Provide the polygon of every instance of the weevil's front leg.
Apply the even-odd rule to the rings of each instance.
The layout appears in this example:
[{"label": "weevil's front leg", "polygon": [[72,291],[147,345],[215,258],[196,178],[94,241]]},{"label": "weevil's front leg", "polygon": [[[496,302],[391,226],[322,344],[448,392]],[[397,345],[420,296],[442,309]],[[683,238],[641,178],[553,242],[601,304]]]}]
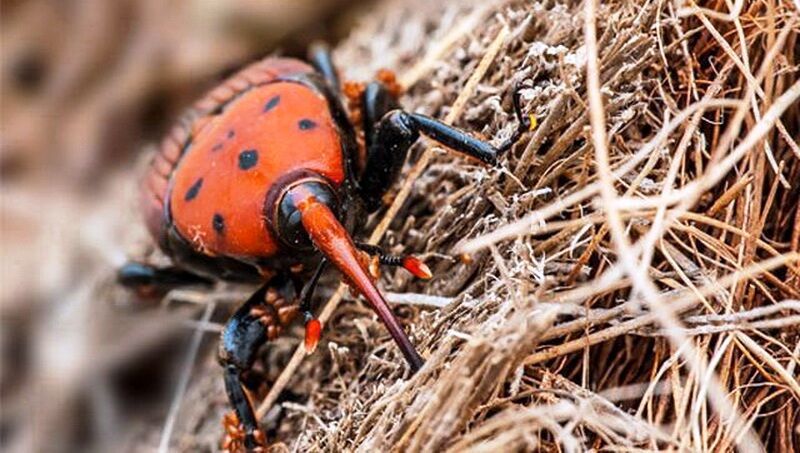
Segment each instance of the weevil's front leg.
[{"label": "weevil's front leg", "polygon": [[454,150],[479,160],[489,165],[497,165],[499,157],[513,146],[522,136],[526,132],[532,129],[533,124],[533,116],[524,116],[521,104],[521,87],[518,82],[513,88],[512,99],[513,108],[518,123],[515,132],[505,141],[496,147],[474,137],[462,130],[448,125],[427,116],[410,113],[404,120],[408,127],[414,128],[420,133]]},{"label": "weevil's front leg", "polygon": [[385,265],[402,267],[418,278],[425,280],[431,279],[433,275],[429,267],[420,259],[413,255],[393,255],[387,253],[379,246],[361,242],[357,242],[356,247],[370,255],[377,256],[380,264]]},{"label": "weevil's front leg", "polygon": [[222,334],[219,357],[224,370],[225,387],[229,400],[235,411],[235,417],[228,416],[224,421],[226,434],[222,447],[227,452],[264,451],[266,444],[266,438],[255,417],[250,397],[245,389],[245,376],[252,366],[259,348],[268,340],[273,340],[283,333],[296,316],[299,309],[293,286],[280,277],[276,277],[257,291],[236,312],[227,324]]},{"label": "weevil's front leg", "polygon": [[381,206],[381,198],[398,176],[410,148],[422,134],[452,149],[489,165],[496,165],[500,156],[507,151],[522,137],[523,133],[531,129],[532,117],[525,117],[522,110],[520,85],[515,85],[512,99],[518,126],[511,137],[496,147],[471,135],[465,131],[424,115],[412,113],[397,109],[393,99],[384,86],[375,83],[368,86],[364,96],[365,121],[372,124],[365,125],[367,149],[367,161],[359,183],[360,194],[368,211],[373,212]]},{"label": "weevil's front leg", "polygon": [[314,291],[328,263],[327,258],[322,258],[310,280],[305,285],[301,291],[300,298],[300,313],[304,316],[305,330],[305,338],[304,343],[307,354],[313,353],[316,348],[321,336],[321,331],[322,327],[320,321],[314,317],[312,304]]},{"label": "weevil's front leg", "polygon": [[[328,264],[327,259],[323,258],[318,265],[310,280],[305,285],[300,294],[300,301],[299,312],[303,315],[305,324],[305,349],[308,354],[313,353],[320,339],[322,326],[320,322],[313,314],[312,302],[313,294],[319,280]],[[378,246],[360,242],[356,242],[356,247],[370,255],[378,257],[380,263],[384,265],[398,266],[403,267],[417,277],[424,279],[430,279],[432,274],[429,268],[419,259],[411,255],[391,255],[386,253]]]}]

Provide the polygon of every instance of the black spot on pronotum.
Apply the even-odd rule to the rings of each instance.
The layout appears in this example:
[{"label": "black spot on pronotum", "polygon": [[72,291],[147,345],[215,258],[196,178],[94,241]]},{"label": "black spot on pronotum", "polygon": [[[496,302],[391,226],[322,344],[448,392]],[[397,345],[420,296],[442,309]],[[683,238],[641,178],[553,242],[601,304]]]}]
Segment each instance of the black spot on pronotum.
[{"label": "black spot on pronotum", "polygon": [[202,186],[203,182],[203,178],[198,178],[187,191],[184,198],[185,201],[190,201],[197,197],[198,193]]},{"label": "black spot on pronotum", "polygon": [[222,215],[218,213],[215,213],[212,220],[212,224],[213,228],[218,234],[222,234],[224,233],[225,225],[224,219]]},{"label": "black spot on pronotum", "polygon": [[263,111],[263,112],[267,112],[271,110],[277,106],[280,102],[280,97],[281,96],[277,95],[269,99],[264,106]]},{"label": "black spot on pronotum", "polygon": [[232,139],[235,135],[235,131],[232,129],[230,129],[227,133],[227,137],[228,139]]},{"label": "black spot on pronotum", "polygon": [[258,160],[258,154],[257,150],[253,149],[243,150],[239,155],[239,159],[238,164],[240,169],[247,170],[253,167],[257,164]]},{"label": "black spot on pronotum", "polygon": [[211,148],[212,152],[217,152],[223,149],[223,143],[217,143]]},{"label": "black spot on pronotum", "polygon": [[315,122],[309,119],[303,119],[299,121],[298,125],[301,130],[309,130],[314,128],[318,125]]}]

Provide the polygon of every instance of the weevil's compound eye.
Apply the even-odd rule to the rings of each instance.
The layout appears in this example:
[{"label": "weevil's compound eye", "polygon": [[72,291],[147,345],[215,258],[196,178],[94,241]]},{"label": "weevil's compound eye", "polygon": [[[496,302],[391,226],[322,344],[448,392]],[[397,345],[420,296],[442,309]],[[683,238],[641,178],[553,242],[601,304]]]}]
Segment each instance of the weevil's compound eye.
[{"label": "weevil's compound eye", "polygon": [[303,225],[300,212],[297,206],[298,201],[312,195],[317,202],[324,204],[334,213],[338,213],[338,203],[335,193],[328,183],[322,180],[308,179],[294,184],[284,193],[277,206],[275,224],[279,238],[285,245],[298,250],[312,249],[312,243]]}]

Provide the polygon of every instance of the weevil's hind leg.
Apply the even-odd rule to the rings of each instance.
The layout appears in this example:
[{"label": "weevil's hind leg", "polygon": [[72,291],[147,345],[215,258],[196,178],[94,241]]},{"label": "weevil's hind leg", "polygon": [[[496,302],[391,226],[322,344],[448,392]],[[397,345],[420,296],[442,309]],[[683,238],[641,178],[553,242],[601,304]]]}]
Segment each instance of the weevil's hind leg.
[{"label": "weevil's hind leg", "polygon": [[232,417],[227,417],[224,421],[226,436],[223,442],[223,450],[232,452],[241,451],[261,451],[266,445],[265,435],[260,429],[248,394],[245,388],[245,375],[252,367],[259,349],[267,340],[273,340],[279,336],[295,318],[299,309],[293,285],[284,277],[275,277],[252,295],[235,313],[226,326],[222,334],[219,354],[220,362],[224,369],[224,378],[227,395],[236,415],[235,421]]},{"label": "weevil's hind leg", "polygon": [[300,294],[300,313],[304,314],[312,312],[313,308],[312,306],[313,294],[320,279],[328,263],[327,258],[322,258],[311,277],[303,287]]},{"label": "weevil's hind leg", "polygon": [[171,289],[184,286],[201,285],[209,286],[213,284],[212,280],[176,267],[167,267],[161,268],[138,262],[128,262],[117,270],[117,282],[126,287],[135,290],[140,296],[147,297],[162,296]]},{"label": "weevil's hind leg", "polygon": [[308,59],[311,64],[325,79],[330,87],[338,94],[341,90],[340,80],[335,66],[333,60],[330,48],[327,44],[318,41],[310,46],[308,55]]}]

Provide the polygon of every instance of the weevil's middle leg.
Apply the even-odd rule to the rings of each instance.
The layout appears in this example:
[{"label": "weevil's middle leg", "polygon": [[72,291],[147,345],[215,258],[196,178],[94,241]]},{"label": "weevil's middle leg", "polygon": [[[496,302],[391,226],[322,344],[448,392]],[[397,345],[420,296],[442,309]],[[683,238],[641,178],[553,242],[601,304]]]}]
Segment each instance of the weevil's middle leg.
[{"label": "weevil's middle leg", "polygon": [[142,297],[148,298],[159,299],[170,290],[175,288],[198,285],[203,286],[210,286],[214,283],[210,279],[195,274],[177,267],[157,267],[144,263],[131,261],[125,264],[117,270],[117,282],[123,286],[133,290]]},{"label": "weevil's middle leg", "polygon": [[236,312],[227,324],[222,334],[219,354],[220,362],[224,369],[224,379],[227,394],[237,418],[225,417],[226,438],[223,442],[223,449],[230,452],[247,451],[263,451],[266,445],[266,439],[255,417],[250,397],[245,388],[245,374],[251,369],[259,348],[267,341],[276,339],[289,325],[297,315],[299,307],[293,285],[281,277],[276,277],[256,291]]},{"label": "weevil's middle leg", "polygon": [[309,60],[312,65],[325,79],[330,87],[338,93],[341,91],[341,86],[338,72],[332,58],[331,51],[327,44],[320,42],[316,42],[309,47]]},{"label": "weevil's middle leg", "polygon": [[320,321],[314,317],[312,304],[314,291],[328,263],[327,258],[322,258],[310,280],[305,285],[301,290],[300,299],[300,312],[303,316],[305,325],[305,338],[304,342],[307,353],[312,353],[316,348],[321,336],[321,331],[322,327]]}]

